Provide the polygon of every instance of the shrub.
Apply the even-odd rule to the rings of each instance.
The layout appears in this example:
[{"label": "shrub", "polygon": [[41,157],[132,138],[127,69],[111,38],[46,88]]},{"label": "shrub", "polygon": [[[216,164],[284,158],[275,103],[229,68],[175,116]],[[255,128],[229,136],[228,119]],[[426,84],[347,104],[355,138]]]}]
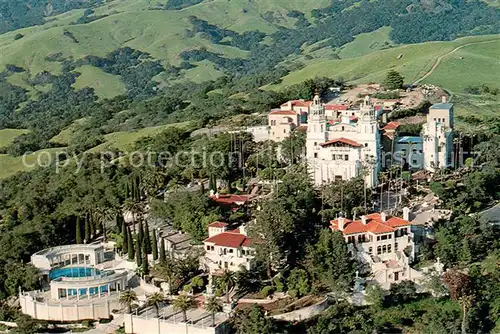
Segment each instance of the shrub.
[{"label": "shrub", "polygon": [[275,291],[276,290],[274,286],[264,286],[266,287],[262,288],[261,293],[262,296],[267,297],[273,294]]}]

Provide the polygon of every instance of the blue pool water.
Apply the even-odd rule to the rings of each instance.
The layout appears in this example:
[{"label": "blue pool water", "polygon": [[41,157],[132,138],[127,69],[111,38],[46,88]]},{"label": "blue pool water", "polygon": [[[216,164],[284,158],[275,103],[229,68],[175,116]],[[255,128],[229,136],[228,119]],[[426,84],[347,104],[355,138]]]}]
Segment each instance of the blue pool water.
[{"label": "blue pool water", "polygon": [[70,267],[66,268],[59,268],[51,270],[49,277],[52,281],[61,277],[69,277],[73,278],[84,277],[90,277],[100,275],[101,271],[97,269],[89,267]]}]

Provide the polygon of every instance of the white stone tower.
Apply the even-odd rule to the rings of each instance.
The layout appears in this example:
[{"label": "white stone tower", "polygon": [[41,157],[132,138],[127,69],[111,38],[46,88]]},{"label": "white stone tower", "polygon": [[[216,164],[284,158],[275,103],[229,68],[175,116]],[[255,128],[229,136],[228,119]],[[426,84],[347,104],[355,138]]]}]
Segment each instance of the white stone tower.
[{"label": "white stone tower", "polygon": [[313,100],[308,117],[308,125],[306,141],[306,155],[309,168],[311,174],[314,175],[319,167],[319,151],[322,146],[319,145],[327,141],[327,126],[325,109],[320,100],[318,92],[316,93]]},{"label": "white stone tower", "polygon": [[448,167],[452,165],[453,146],[453,137],[454,117],[453,104],[447,103],[446,97],[443,97],[442,103],[432,105],[427,116],[427,123],[423,125],[422,137],[423,137],[424,168],[429,171],[434,172],[442,168]]}]

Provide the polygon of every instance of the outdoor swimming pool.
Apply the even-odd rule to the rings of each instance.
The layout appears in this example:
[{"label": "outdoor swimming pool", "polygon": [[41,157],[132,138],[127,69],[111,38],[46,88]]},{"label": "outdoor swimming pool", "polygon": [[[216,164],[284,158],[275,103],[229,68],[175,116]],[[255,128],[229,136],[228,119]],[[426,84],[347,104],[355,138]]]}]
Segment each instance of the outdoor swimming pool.
[{"label": "outdoor swimming pool", "polygon": [[66,268],[58,268],[51,270],[49,276],[50,280],[54,280],[63,277],[75,278],[84,277],[90,277],[97,276],[101,275],[101,271],[97,269],[89,267],[68,267]]}]

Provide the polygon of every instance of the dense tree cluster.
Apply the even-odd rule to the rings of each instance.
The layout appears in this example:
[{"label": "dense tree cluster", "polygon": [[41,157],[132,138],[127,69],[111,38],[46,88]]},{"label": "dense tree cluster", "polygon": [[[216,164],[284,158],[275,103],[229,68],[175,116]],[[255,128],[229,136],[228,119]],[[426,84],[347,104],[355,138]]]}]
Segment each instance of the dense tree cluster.
[{"label": "dense tree cluster", "polygon": [[25,0],[11,0],[4,2],[0,8],[0,16],[2,19],[0,22],[0,34],[21,28],[42,24],[46,22],[45,18],[48,16],[60,14],[73,9],[86,8],[102,4],[102,0],[77,0],[73,1],[57,0],[27,1]]}]

